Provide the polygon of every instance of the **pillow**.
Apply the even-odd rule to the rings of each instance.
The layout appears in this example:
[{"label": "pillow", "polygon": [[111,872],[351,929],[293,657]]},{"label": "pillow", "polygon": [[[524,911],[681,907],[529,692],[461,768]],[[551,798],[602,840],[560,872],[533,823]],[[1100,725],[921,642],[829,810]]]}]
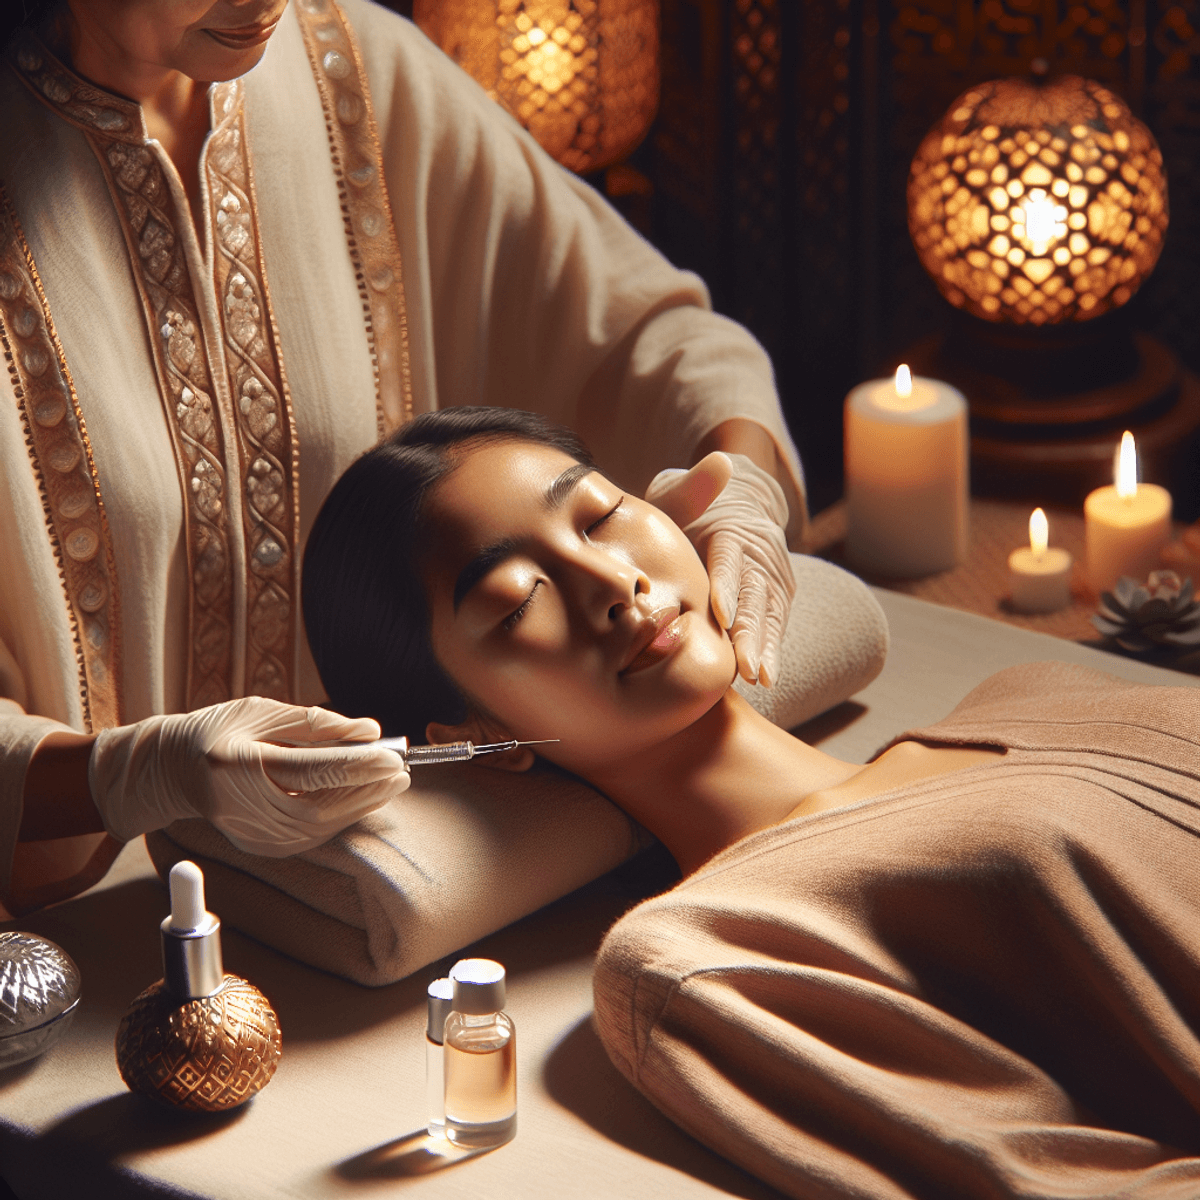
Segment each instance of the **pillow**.
[{"label": "pillow", "polygon": [[[415,769],[410,790],[321,846],[284,860],[243,854],[205,821],[184,821],[146,836],[147,848],[161,876],[180,859],[190,858],[204,869],[210,906],[226,923],[302,961],[366,985],[383,985],[401,978],[597,878],[649,843],[644,830],[587,784],[542,762],[526,774],[508,774],[465,763]],[[857,578],[821,559],[792,555],[798,588],[789,620],[779,682],[770,690],[737,683],[738,691],[773,722],[789,729],[849,697],[879,674],[887,648],[887,624],[877,601]]]}]

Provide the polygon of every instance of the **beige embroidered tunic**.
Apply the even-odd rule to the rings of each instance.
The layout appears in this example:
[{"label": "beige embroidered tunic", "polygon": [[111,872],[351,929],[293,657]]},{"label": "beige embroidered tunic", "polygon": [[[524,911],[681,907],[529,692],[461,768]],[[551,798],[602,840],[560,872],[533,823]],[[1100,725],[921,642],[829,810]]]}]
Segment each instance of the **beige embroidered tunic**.
[{"label": "beige embroidered tunic", "polygon": [[780,412],[768,360],[745,330],[711,313],[702,283],[670,266],[587,187],[556,166],[481,90],[408,22],[363,0],[298,0],[285,15],[260,65],[242,79],[211,88],[211,130],[201,161],[203,222],[197,229],[175,169],[160,146],[147,138],[139,106],[80,80],[33,37],[19,36],[0,69],[0,330],[6,362],[0,388],[0,897],[7,887],[27,761],[49,729],[92,730],[254,693],[310,704],[323,695],[299,620],[298,577],[305,536],[330,485],[354,457],[414,413],[452,404],[499,404],[531,409],[576,428],[625,486],[640,490],[662,466],[684,464],[703,435],[735,415],[764,425],[793,473],[792,509],[802,509],[800,468]]}]

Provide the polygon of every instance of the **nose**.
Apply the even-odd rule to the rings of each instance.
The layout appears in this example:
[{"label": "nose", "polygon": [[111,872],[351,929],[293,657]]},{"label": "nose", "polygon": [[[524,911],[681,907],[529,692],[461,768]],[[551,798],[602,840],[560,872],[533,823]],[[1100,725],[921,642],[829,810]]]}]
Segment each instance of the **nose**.
[{"label": "nose", "polygon": [[573,571],[579,606],[589,622],[600,632],[604,632],[620,617],[621,613],[634,605],[638,595],[650,592],[650,582],[647,576],[635,565],[603,548],[588,545],[581,547],[574,556]]}]

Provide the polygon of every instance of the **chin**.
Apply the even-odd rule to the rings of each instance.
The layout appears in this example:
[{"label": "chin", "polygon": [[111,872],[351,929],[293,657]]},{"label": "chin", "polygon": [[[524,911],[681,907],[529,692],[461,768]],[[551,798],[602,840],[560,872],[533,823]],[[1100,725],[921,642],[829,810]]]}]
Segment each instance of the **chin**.
[{"label": "chin", "polygon": [[226,82],[243,76],[258,64],[264,56],[269,42],[243,49],[224,48],[201,33],[197,35],[207,44],[197,47],[178,68],[185,76],[198,82],[209,83]]}]

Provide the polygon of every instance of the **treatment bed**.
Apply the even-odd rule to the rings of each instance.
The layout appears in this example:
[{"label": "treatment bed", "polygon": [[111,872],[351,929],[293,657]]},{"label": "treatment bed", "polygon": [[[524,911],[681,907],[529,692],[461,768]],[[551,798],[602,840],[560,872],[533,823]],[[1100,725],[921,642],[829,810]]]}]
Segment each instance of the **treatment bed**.
[{"label": "treatment bed", "polygon": [[[475,943],[468,952],[502,961],[509,971],[509,1009],[518,1030],[518,1137],[507,1147],[463,1161],[450,1161],[420,1136],[424,1130],[424,987],[461,954],[452,955],[386,987],[366,988],[297,962],[224,925],[225,969],[249,978],[267,993],[279,1014],[285,1049],[276,1077],[262,1095],[229,1115],[201,1118],[161,1110],[127,1092],[114,1065],[113,1037],[122,1012],[132,997],[161,975],[157,926],[167,908],[165,891],[140,840],[125,849],[107,878],[87,895],[2,927],[28,930],[52,939],[72,954],[84,978],[82,1007],[63,1040],[44,1057],[0,1073],[0,1174],[21,1200],[154,1196],[222,1198],[376,1196],[529,1198],[766,1197],[779,1194],[693,1141],[653,1109],[610,1065],[590,1025],[592,957],[606,929],[628,906],[672,881],[662,853],[652,848],[594,882]],[[795,731],[836,755],[863,762],[897,733],[936,721],[981,680],[1009,664],[1052,659],[1092,666],[1135,681],[1197,685],[1199,679],[893,593],[876,591],[890,628],[891,648],[883,672],[858,694]]]}]

